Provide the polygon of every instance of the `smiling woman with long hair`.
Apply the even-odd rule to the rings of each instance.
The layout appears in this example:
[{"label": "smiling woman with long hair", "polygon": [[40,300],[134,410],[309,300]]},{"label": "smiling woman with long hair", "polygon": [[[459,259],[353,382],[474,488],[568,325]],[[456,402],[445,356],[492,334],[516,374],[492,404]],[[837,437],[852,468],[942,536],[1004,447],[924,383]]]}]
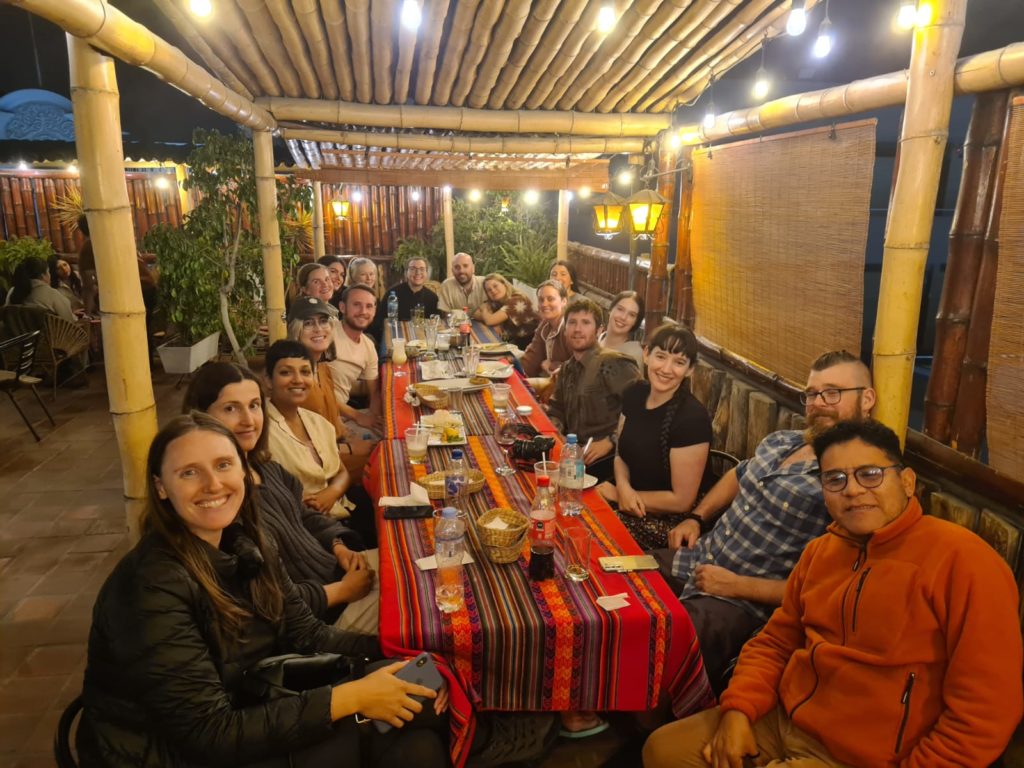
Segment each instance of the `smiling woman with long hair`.
[{"label": "smiling woman with long hair", "polygon": [[[251,684],[246,671],[265,659],[287,653],[333,652],[353,655],[376,651],[374,642],[335,630],[316,620],[299,596],[262,531],[248,461],[230,430],[211,416],[196,412],[173,419],[154,438],[147,461],[147,501],[140,542],[120,561],[100,591],[94,610],[83,690],[84,710],[78,733],[79,758],[82,766],[259,766],[263,768],[360,764],[360,749],[373,753],[375,766],[447,765],[447,756],[430,709],[443,710],[446,695],[423,707],[410,695],[435,696],[432,690],[400,681],[394,675],[403,662],[382,666],[364,677],[325,684],[278,698]],[[364,735],[352,715],[357,714],[406,727],[382,737],[372,728]]]}]

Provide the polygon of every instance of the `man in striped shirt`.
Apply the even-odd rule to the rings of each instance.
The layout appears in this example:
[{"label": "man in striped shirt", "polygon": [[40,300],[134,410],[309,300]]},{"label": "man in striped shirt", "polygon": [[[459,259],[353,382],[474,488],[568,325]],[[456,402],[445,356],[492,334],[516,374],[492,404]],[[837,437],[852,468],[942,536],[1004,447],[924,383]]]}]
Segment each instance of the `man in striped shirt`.
[{"label": "man in striped shirt", "polygon": [[668,542],[672,550],[671,575],[684,584],[680,596],[694,624],[711,684],[721,694],[729,665],[752,634],[763,625],[782,600],[786,579],[809,541],[824,533],[829,521],[818,476],[819,467],[810,444],[813,438],[840,421],[868,418],[876,399],[869,370],[858,358],[844,350],[822,354],[813,363],[801,401],[805,404],[806,429],[781,431],[768,435],[758,446],[753,456],[725,474],[684,520],[669,533]]}]

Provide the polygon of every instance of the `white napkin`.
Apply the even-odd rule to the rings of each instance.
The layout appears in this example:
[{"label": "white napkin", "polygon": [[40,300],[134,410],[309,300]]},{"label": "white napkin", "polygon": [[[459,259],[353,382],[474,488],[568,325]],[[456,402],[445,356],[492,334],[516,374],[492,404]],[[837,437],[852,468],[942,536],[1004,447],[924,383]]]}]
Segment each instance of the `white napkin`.
[{"label": "white napkin", "polygon": [[512,367],[510,364],[494,361],[482,361],[477,368],[477,373],[483,375],[501,377],[510,376],[512,372]]},{"label": "white napkin", "polygon": [[503,519],[497,517],[490,520],[486,525],[482,526],[489,529],[498,530],[506,530],[510,527]]},{"label": "white napkin", "polygon": [[598,605],[608,611],[610,611],[629,606],[630,604],[627,598],[627,593],[617,593],[619,594],[598,597],[596,601]]},{"label": "white napkin", "polygon": [[379,502],[379,506],[383,507],[390,506],[419,506],[431,504],[427,490],[417,483],[410,483],[410,492],[408,495],[399,497],[395,496],[385,496],[380,498]]},{"label": "white napkin", "polygon": [[452,374],[451,366],[448,361],[440,360],[426,361],[420,363],[421,380],[429,380],[451,378]]},{"label": "white napkin", "polygon": [[[433,570],[437,568],[436,557],[435,555],[432,555],[420,558],[415,561],[418,567],[422,570]],[[464,551],[463,554],[463,565],[467,565],[475,562],[470,554]]]}]

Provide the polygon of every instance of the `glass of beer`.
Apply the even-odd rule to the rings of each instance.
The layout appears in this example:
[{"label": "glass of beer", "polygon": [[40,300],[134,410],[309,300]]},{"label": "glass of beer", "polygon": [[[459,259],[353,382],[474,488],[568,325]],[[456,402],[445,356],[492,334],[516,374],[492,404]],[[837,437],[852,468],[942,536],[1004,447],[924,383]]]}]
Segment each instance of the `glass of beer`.
[{"label": "glass of beer", "polygon": [[430,431],[426,428],[418,425],[406,429],[405,432],[406,447],[410,463],[414,465],[425,464]]}]

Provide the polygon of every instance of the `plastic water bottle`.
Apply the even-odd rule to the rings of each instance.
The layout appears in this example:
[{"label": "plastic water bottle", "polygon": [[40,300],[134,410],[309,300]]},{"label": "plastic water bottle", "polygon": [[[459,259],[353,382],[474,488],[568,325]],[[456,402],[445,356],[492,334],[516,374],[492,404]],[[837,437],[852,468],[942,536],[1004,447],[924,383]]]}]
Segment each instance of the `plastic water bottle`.
[{"label": "plastic water bottle", "polygon": [[435,601],[438,608],[446,614],[460,610],[464,604],[463,569],[463,555],[465,547],[465,527],[463,521],[458,518],[458,511],[449,505],[442,510],[442,515],[435,525],[435,555],[437,566],[435,589]]},{"label": "plastic water bottle", "polygon": [[562,516],[573,516],[580,515],[582,511],[582,490],[584,482],[585,470],[582,448],[578,444],[576,434],[569,434],[561,451],[559,467],[559,500]]},{"label": "plastic water bottle", "polygon": [[398,300],[394,291],[390,291],[387,302],[387,317],[390,322],[394,323],[398,317]]},{"label": "plastic water bottle", "polygon": [[453,449],[451,457],[451,463],[445,475],[445,507],[462,508],[461,500],[466,480],[466,466],[462,449]]},{"label": "plastic water bottle", "polygon": [[544,475],[537,477],[537,491],[530,514],[531,521],[529,538],[531,552],[528,573],[531,580],[540,581],[554,577],[554,557],[556,516],[555,507],[550,488],[550,478]]}]

